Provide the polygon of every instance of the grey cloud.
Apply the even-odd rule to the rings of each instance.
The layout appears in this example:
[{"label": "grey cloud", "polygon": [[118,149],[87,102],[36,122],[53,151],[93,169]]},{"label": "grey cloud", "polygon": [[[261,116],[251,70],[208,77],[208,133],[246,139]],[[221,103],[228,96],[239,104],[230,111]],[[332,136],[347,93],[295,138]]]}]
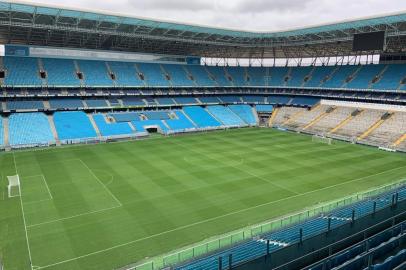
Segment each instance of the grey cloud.
[{"label": "grey cloud", "polygon": [[165,10],[188,11],[197,11],[208,10],[213,9],[213,5],[210,1],[200,0],[192,0],[194,1],[188,0],[128,0],[128,5],[141,11],[144,10]]}]

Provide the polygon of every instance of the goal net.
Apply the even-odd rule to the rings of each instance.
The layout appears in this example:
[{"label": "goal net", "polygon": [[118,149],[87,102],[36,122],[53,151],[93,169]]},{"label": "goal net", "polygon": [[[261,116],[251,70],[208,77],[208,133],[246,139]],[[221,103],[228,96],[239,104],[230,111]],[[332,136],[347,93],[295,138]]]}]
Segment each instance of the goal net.
[{"label": "goal net", "polygon": [[9,198],[16,197],[21,195],[20,182],[19,176],[17,175],[13,175],[15,176],[7,176],[8,182],[8,196]]},{"label": "goal net", "polygon": [[324,143],[330,145],[332,144],[332,139],[324,136],[317,135],[313,135],[312,137],[312,141],[315,142]]}]

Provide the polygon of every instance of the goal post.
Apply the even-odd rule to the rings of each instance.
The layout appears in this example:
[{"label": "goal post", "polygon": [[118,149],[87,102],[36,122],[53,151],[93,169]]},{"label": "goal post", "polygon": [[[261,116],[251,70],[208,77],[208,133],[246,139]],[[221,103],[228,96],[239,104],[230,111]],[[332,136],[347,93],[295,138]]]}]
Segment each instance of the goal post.
[{"label": "goal post", "polygon": [[18,175],[13,175],[15,176],[7,176],[8,182],[8,196],[9,198],[21,196],[20,180]]},{"label": "goal post", "polygon": [[312,142],[324,143],[330,145],[332,144],[332,139],[325,136],[319,135],[313,135],[312,138]]}]

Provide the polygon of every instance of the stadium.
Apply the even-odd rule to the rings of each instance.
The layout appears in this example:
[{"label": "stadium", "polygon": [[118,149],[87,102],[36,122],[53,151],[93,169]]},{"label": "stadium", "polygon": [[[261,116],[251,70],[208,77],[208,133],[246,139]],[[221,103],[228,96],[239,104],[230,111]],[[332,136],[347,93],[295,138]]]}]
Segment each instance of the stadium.
[{"label": "stadium", "polygon": [[243,31],[127,16],[119,14],[15,1],[0,1],[0,42],[5,49],[0,61],[0,187],[0,270],[74,270],[87,269],[110,270],[143,270],[174,269],[178,270],[345,269],[406,269],[406,13],[396,13],[275,32]]}]

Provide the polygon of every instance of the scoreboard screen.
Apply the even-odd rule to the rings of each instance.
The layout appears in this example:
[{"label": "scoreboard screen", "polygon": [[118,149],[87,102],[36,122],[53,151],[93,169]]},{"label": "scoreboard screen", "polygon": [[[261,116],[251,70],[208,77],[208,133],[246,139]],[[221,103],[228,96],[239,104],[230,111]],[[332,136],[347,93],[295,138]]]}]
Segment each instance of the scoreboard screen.
[{"label": "scoreboard screen", "polygon": [[385,31],[380,31],[376,32],[367,33],[359,34],[355,34],[353,40],[353,50],[354,52],[359,51],[370,51],[383,50],[385,45]]}]

